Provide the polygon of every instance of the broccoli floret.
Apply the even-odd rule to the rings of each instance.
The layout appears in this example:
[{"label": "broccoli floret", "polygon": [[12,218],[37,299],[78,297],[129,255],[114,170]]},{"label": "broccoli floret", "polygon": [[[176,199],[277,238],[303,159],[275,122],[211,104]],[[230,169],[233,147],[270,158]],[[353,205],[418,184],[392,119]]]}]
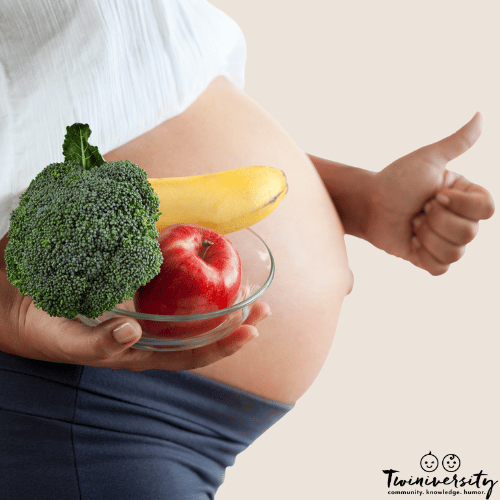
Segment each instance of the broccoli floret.
[{"label": "broccoli floret", "polygon": [[157,238],[159,233],[154,223],[159,219],[159,198],[150,184],[145,171],[128,161],[105,162],[89,168],[72,161],[48,165],[31,183],[20,199],[20,206],[11,214],[8,245],[4,251],[8,278],[22,294],[31,296],[35,305],[52,316],[75,318],[80,314],[93,319],[124,301],[131,300],[137,289],[147,283],[158,274],[163,259]]}]

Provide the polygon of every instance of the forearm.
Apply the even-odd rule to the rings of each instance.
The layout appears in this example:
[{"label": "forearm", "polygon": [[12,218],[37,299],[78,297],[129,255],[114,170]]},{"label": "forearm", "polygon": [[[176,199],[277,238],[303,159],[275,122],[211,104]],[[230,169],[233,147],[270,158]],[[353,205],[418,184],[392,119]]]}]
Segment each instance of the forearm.
[{"label": "forearm", "polygon": [[308,154],[308,156],[318,172],[330,195],[343,224],[346,233],[360,238],[364,238],[365,230],[365,225],[368,220],[370,184],[376,172],[372,172],[321,158]]},{"label": "forearm", "polygon": [[9,282],[5,271],[0,269],[0,351],[12,352],[13,353],[18,350],[18,340],[13,329],[14,329],[13,320],[13,309],[18,306],[18,302],[17,291],[13,285]]},{"label": "forearm", "polygon": [[13,336],[12,327],[13,326],[12,315],[13,309],[19,305],[17,289],[9,282],[6,274],[4,256],[5,247],[8,240],[6,236],[0,240],[0,351],[14,352],[16,348],[14,345],[18,339]]}]

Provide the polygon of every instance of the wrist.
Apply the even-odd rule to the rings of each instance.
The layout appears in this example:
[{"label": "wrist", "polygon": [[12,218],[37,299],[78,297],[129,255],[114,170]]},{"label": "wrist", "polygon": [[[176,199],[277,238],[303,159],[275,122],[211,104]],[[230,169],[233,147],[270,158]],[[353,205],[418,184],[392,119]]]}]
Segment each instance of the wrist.
[{"label": "wrist", "polygon": [[365,239],[371,211],[371,201],[375,173],[367,170],[308,155],[325,185],[338,213],[346,233],[359,238]]}]

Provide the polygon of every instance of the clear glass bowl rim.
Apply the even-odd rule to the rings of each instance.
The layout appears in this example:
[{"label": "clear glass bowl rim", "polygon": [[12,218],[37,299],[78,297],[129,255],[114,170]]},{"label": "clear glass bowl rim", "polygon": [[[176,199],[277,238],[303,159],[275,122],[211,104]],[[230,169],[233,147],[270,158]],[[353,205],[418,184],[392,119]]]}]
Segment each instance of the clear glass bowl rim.
[{"label": "clear glass bowl rim", "polygon": [[263,295],[270,285],[274,277],[275,271],[275,265],[274,258],[267,244],[259,235],[249,228],[245,228],[244,231],[249,231],[263,243],[269,255],[271,268],[268,276],[264,284],[253,294],[244,300],[233,305],[227,308],[222,309],[205,313],[185,315],[156,315],[121,309],[117,307],[113,308],[110,312],[120,315],[144,320],[170,322],[185,322],[202,320],[225,315],[238,310],[250,304]]}]

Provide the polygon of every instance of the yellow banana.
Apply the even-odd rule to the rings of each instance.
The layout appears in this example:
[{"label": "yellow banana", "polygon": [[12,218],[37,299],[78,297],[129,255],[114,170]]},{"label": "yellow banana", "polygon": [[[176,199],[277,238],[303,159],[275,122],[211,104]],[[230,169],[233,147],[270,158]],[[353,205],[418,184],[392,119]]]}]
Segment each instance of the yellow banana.
[{"label": "yellow banana", "polygon": [[193,223],[213,229],[222,234],[234,232],[250,226],[267,217],[278,205],[286,194],[288,187],[284,173],[277,168],[262,166],[250,166],[216,173],[186,177],[164,178],[149,178],[148,180],[160,198],[159,210],[162,214],[156,225],[159,230],[169,225],[181,223]]}]

